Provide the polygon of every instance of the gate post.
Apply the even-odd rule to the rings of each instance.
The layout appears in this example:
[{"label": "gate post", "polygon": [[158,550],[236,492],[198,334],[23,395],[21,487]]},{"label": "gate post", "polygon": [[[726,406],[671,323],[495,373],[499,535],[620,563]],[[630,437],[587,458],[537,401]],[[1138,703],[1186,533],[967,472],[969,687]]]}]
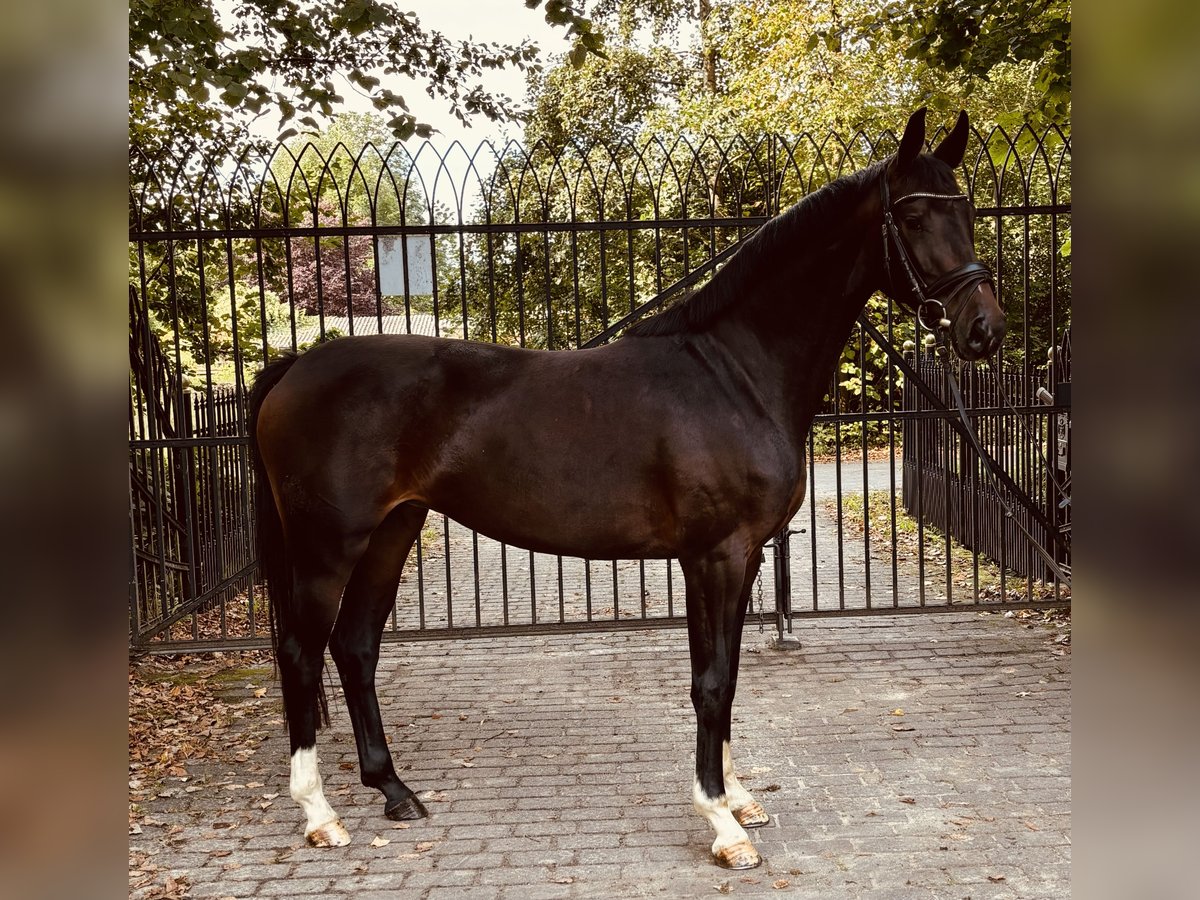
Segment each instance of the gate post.
[{"label": "gate post", "polygon": [[786,525],[771,541],[774,554],[774,575],[776,626],[777,633],[773,642],[776,649],[796,649],[800,647],[799,639],[791,632],[791,614],[790,537],[794,532]]}]

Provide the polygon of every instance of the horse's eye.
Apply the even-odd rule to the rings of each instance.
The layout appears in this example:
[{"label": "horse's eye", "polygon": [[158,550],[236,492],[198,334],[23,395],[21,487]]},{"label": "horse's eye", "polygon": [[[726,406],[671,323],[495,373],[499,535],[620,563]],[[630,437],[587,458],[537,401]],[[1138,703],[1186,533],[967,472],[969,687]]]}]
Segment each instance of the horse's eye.
[{"label": "horse's eye", "polygon": [[904,222],[907,228],[919,232],[923,230],[922,223],[920,219],[913,217],[904,218]]}]

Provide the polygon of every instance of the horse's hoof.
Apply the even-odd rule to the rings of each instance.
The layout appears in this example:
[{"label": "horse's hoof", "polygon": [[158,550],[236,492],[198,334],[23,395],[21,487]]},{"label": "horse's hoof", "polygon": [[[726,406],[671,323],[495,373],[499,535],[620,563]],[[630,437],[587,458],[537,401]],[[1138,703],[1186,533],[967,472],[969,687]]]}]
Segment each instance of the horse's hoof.
[{"label": "horse's hoof", "polygon": [[727,869],[738,870],[755,868],[762,864],[762,858],[749,841],[740,841],[714,852],[714,858],[718,865]]},{"label": "horse's hoof", "polygon": [[396,821],[415,820],[424,818],[428,816],[428,812],[419,799],[414,796],[409,796],[385,807],[385,814],[387,818]]},{"label": "horse's hoof", "polygon": [[306,840],[312,847],[340,847],[349,844],[351,839],[349,833],[337,818],[306,834]]},{"label": "horse's hoof", "polygon": [[750,803],[732,812],[736,820],[743,828],[756,828],[767,824],[771,821],[769,816],[758,802],[752,800]]}]

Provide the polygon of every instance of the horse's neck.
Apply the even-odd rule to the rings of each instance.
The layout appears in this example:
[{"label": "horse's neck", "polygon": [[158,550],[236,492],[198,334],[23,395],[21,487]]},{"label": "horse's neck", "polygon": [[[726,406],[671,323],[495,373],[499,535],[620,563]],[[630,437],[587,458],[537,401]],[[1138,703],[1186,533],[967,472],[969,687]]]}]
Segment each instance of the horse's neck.
[{"label": "horse's neck", "polygon": [[871,292],[869,278],[852,279],[851,272],[866,235],[851,232],[841,243],[809,253],[797,254],[775,276],[714,331],[715,339],[722,341],[741,366],[757,380],[761,390],[776,398],[779,412],[803,437],[829,386],[834,367]]}]

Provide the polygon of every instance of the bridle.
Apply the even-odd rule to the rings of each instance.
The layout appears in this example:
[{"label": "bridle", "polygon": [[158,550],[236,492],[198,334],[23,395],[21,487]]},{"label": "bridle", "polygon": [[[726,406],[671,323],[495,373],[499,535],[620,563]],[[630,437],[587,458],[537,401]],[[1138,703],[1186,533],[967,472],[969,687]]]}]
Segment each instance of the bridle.
[{"label": "bridle", "polygon": [[954,201],[969,201],[967,194],[943,194],[927,192],[915,192],[903,195],[892,202],[887,180],[888,168],[885,166],[880,176],[880,189],[883,213],[882,233],[885,276],[894,291],[897,284],[892,265],[893,248],[907,281],[911,296],[917,299],[915,310],[920,325],[928,331],[936,333],[940,330],[948,330],[953,323],[946,317],[945,305],[939,297],[951,298],[964,288],[989,283],[995,288],[994,276],[991,269],[980,261],[969,262],[947,272],[930,284],[922,277],[908,247],[898,229],[893,214],[893,208],[906,201],[916,199],[932,199]]}]

